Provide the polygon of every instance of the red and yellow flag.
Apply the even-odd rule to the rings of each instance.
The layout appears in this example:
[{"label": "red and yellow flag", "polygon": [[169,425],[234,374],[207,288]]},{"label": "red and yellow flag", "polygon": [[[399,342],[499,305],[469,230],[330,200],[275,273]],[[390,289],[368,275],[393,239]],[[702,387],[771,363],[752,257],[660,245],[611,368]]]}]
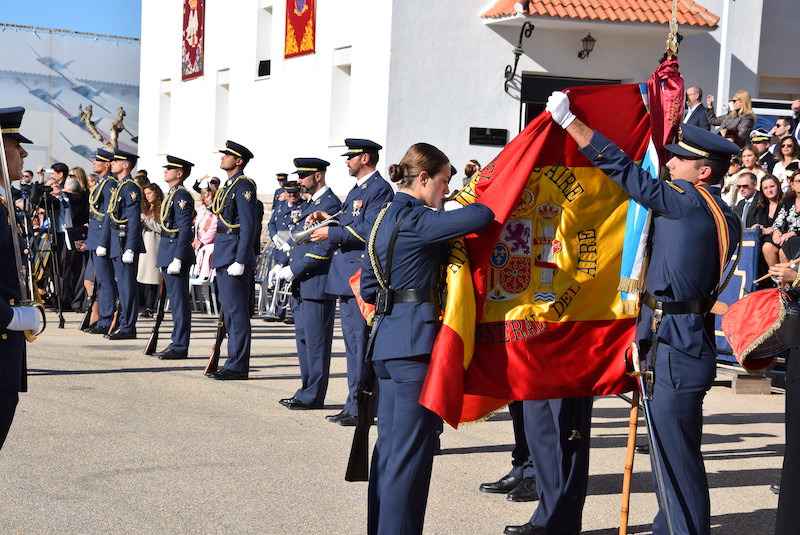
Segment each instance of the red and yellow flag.
[{"label": "red and yellow flag", "polygon": [[284,58],[289,58],[311,54],[315,53],[316,17],[316,0],[286,0],[286,29]]},{"label": "red and yellow flag", "polygon": [[[459,422],[476,421],[512,400],[563,398],[621,393],[635,386],[625,372],[624,354],[633,338],[634,317],[623,314],[618,289],[628,195],[580,154],[574,141],[544,112],[514,139],[457,198],[461,203],[480,202],[492,208],[497,219],[490,228],[452,244],[447,272],[447,300],[442,327],[435,344],[430,368],[420,401],[456,428]],[[636,161],[643,157],[650,141],[650,120],[639,85],[576,87],[569,92],[572,110],[580,119],[601,131]]]}]

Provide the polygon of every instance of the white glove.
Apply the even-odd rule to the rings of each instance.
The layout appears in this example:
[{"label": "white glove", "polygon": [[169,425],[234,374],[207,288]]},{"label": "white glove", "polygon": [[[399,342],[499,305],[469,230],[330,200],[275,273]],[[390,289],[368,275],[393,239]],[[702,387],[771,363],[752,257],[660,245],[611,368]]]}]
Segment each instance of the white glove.
[{"label": "white glove", "polygon": [[279,278],[288,282],[290,282],[294,279],[294,275],[292,271],[290,266],[286,266],[281,268],[281,270],[279,274]]},{"label": "white glove", "polygon": [[291,245],[289,242],[285,242],[280,248],[281,251],[286,252],[288,253],[291,249]]},{"label": "white glove", "polygon": [[172,262],[167,266],[167,273],[171,275],[176,275],[180,273],[182,266],[182,259],[174,258]]},{"label": "white glove", "polygon": [[34,333],[38,333],[41,323],[41,312],[37,307],[31,306],[24,306],[20,307],[12,307],[12,318],[7,327],[8,330],[17,331],[23,331],[28,330]]},{"label": "white glove", "polygon": [[244,272],[244,265],[238,262],[234,262],[228,266],[227,271],[228,275],[237,277],[242,275]]},{"label": "white glove", "polygon": [[105,257],[107,254],[107,250],[106,248],[102,246],[98,246],[96,249],[96,255],[100,257]]},{"label": "white glove", "polygon": [[126,250],[122,256],[121,261],[125,264],[129,264],[133,263],[134,259],[134,252],[131,250]]},{"label": "white glove", "polygon": [[548,99],[545,110],[551,113],[553,120],[563,128],[565,129],[574,121],[576,117],[570,110],[570,104],[568,96],[564,93],[559,91],[554,91]]},{"label": "white glove", "polygon": [[270,271],[268,275],[268,287],[271,288],[275,286],[279,279],[279,274],[284,266],[277,263]]}]

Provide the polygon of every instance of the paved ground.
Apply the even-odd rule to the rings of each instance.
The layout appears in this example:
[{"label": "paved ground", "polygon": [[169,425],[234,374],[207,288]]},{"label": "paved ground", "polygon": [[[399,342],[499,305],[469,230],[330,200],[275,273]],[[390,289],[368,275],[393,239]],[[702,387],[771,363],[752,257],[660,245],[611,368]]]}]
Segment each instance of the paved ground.
[{"label": "paved ground", "polygon": [[[251,381],[220,383],[201,374],[210,348],[215,318],[197,314],[189,361],[161,361],[141,355],[152,320],[140,321],[140,340],[113,342],[77,331],[80,316],[69,313],[65,330],[56,329],[54,320],[44,335],[29,347],[30,392],[23,395],[12,430],[0,456],[0,528],[4,534],[354,534],[366,532],[366,483],[345,483],[343,476],[353,430],[326,422],[322,416],[340,411],[346,388],[342,340],[337,331],[327,408],[319,411],[290,411],[277,404],[278,399],[291,395],[300,383],[291,327],[255,321]],[[711,489],[713,534],[722,535],[772,533],[777,499],[767,488],[779,480],[783,449],[783,396],[732,395],[729,381],[719,380],[707,399],[704,451]],[[535,504],[513,504],[501,496],[478,493],[479,482],[496,480],[508,470],[513,439],[507,411],[482,424],[446,430],[442,438],[444,454],[436,458],[426,522],[426,534],[501,534],[505,525],[527,522]],[[584,516],[584,533],[596,535],[618,534],[621,483],[629,410],[619,398],[598,398],[594,411],[590,483]],[[655,506],[647,457],[636,456],[629,533],[648,533]]]}]

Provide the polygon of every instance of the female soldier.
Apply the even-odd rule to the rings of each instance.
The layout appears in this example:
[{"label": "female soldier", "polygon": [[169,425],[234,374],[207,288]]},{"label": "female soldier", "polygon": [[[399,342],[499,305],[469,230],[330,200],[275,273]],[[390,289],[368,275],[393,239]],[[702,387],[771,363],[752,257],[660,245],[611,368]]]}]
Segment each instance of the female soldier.
[{"label": "female soldier", "polygon": [[[378,305],[374,332],[372,360],[379,383],[378,438],[373,454],[368,495],[368,526],[370,534],[422,534],[432,467],[434,446],[441,418],[418,403],[440,322],[438,291],[442,267],[447,257],[446,241],[485,228],[494,218],[492,211],[484,205],[476,203],[451,212],[437,211],[447,194],[452,167],[447,157],[437,148],[423,142],[410,147],[400,163],[389,167],[390,179],[399,185],[394,200],[380,214],[371,235],[368,249],[371,262],[365,262],[361,280],[361,295],[368,302],[382,301],[390,294],[385,312]],[[396,226],[396,241],[389,245]]]}]

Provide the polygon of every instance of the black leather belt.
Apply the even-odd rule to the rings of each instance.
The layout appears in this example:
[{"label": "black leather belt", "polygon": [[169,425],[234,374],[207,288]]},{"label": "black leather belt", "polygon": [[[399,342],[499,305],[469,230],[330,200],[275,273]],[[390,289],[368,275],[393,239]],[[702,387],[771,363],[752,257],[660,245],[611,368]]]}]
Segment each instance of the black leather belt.
[{"label": "black leather belt", "polygon": [[439,296],[437,291],[433,290],[401,289],[393,290],[393,299],[394,303],[405,303],[424,302],[439,303]]},{"label": "black leather belt", "polygon": [[222,234],[233,235],[239,235],[239,228],[235,228],[223,227],[222,228],[218,227],[217,232]]},{"label": "black leather belt", "polygon": [[179,234],[179,230],[171,231],[162,230],[161,237],[164,238],[173,239],[177,238]]},{"label": "black leather belt", "polygon": [[126,223],[118,223],[112,220],[110,224],[110,228],[113,230],[126,231],[128,230],[128,224]]},{"label": "black leather belt", "polygon": [[105,218],[105,214],[97,214],[93,212],[91,212],[90,216],[92,220],[102,222]]},{"label": "black leather belt", "polygon": [[645,292],[642,300],[643,304],[653,310],[661,310],[663,314],[701,314],[708,313],[715,301],[712,297],[705,300],[666,302],[656,300],[651,294]]}]

